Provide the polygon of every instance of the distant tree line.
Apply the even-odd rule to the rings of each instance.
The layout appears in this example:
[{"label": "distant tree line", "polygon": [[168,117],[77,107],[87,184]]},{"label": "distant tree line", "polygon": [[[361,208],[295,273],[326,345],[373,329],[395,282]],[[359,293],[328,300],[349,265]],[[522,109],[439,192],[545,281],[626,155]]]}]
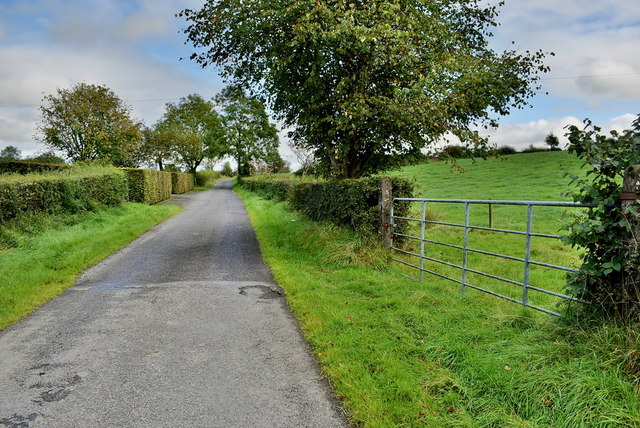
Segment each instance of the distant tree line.
[{"label": "distant tree line", "polygon": [[[42,118],[35,138],[51,149],[62,153],[71,162],[97,162],[123,167],[152,166],[160,170],[182,170],[194,173],[204,163],[212,165],[226,157],[231,157],[237,162],[239,174],[247,175],[256,170],[280,172],[286,166],[278,151],[279,144],[278,131],[270,121],[263,104],[257,99],[247,95],[241,88],[227,87],[213,99],[208,100],[197,94],[190,94],[175,103],[167,103],[162,117],[153,126],[148,126],[133,117],[132,109],[110,89],[103,85],[80,83],[69,89],[58,89],[56,93],[43,97],[44,104],[40,107]],[[19,158],[19,151],[11,146],[2,151],[0,156]],[[62,160],[52,151],[42,155],[52,161]]]}]

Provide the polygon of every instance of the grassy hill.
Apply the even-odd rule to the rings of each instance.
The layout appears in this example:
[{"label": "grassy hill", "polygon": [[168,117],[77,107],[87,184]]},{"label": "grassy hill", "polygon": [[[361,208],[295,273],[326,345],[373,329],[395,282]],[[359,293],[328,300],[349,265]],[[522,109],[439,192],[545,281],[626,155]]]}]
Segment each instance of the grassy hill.
[{"label": "grassy hill", "polygon": [[480,159],[474,161],[467,159],[457,160],[464,171],[453,169],[451,163],[439,162],[409,166],[389,174],[414,178],[418,186],[418,197],[431,198],[492,199],[500,200],[531,200],[546,201],[567,199],[562,195],[570,189],[569,178],[564,176],[565,172],[580,174],[580,162],[575,156],[563,151],[557,152],[543,152],[512,155],[484,160]]}]

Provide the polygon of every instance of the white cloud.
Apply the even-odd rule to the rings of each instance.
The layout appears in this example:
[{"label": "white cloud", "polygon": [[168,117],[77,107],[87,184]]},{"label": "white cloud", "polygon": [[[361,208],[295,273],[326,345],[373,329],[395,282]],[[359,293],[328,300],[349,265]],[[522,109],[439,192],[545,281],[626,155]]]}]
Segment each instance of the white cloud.
[{"label": "white cloud", "polygon": [[506,47],[513,39],[518,50],[541,50],[554,52],[556,57],[548,57],[546,61],[552,71],[544,76],[544,89],[554,96],[583,99],[589,105],[596,106],[608,99],[631,100],[640,98],[640,58],[637,54],[637,48],[640,41],[640,10],[634,2],[619,0],[606,0],[595,2],[585,2],[581,0],[515,0],[507,1],[498,20],[503,24],[496,31],[496,45]]}]

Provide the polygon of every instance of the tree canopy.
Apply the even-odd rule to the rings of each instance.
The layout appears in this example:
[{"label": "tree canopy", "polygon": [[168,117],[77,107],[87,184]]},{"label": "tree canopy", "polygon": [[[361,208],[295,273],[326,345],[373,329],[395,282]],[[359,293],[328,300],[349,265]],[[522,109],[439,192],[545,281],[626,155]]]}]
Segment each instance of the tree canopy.
[{"label": "tree canopy", "polygon": [[275,126],[269,122],[269,118],[261,101],[254,97],[247,96],[241,88],[232,86],[224,88],[215,98],[216,103],[221,107],[224,123],[227,129],[228,154],[232,156],[237,161],[239,175],[251,175],[251,164],[258,161],[264,162],[275,168],[281,168],[285,165],[278,152],[279,142],[278,132]]},{"label": "tree canopy", "polygon": [[540,73],[547,71],[542,52],[493,51],[487,45],[498,14],[497,7],[482,7],[479,0],[398,0],[370,1],[348,0],[207,0],[200,10],[185,9],[179,14],[189,22],[184,32],[197,51],[191,57],[203,66],[215,65],[228,80],[256,91],[286,125],[293,128],[291,135],[297,145],[312,150],[327,174],[340,177],[357,177],[389,168],[401,162],[402,156],[414,154],[447,133],[452,133],[465,142],[481,144],[482,140],[470,129],[477,125],[496,126],[496,117],[527,104],[526,100],[534,94]]},{"label": "tree canopy", "polygon": [[153,134],[149,135],[151,145],[155,145],[156,149],[155,154],[157,160],[160,155],[165,156],[169,146],[175,154],[179,162],[190,172],[194,173],[205,158],[217,159],[227,154],[227,135],[221,118],[214,108],[214,104],[196,93],[180,99],[178,103],[166,103],[165,108],[165,113],[161,119],[156,125]]},{"label": "tree canopy", "polygon": [[118,166],[137,166],[140,160],[138,156],[141,143],[141,124],[132,118],[131,109],[112,90],[102,85],[80,83],[69,89],[58,89],[55,94],[45,96],[43,100],[45,104],[40,107],[42,118],[35,138],[45,143],[48,147],[62,151],[72,161],[87,161],[100,160]]},{"label": "tree canopy", "polygon": [[21,159],[21,152],[17,147],[10,145],[3,148],[0,152],[0,160],[17,160]]}]

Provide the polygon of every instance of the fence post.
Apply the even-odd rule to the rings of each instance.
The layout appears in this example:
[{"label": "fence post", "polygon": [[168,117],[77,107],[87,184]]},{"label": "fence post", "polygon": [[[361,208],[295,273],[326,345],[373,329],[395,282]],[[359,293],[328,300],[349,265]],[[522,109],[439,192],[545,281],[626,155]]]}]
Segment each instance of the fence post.
[{"label": "fence post", "polygon": [[639,209],[638,199],[640,198],[640,165],[633,165],[626,170],[624,176],[621,198],[622,211],[630,222],[632,235],[628,243],[630,254],[637,254],[639,250],[640,234],[640,220],[637,216],[633,214],[633,207]]},{"label": "fence post", "polygon": [[381,178],[380,181],[379,206],[380,212],[380,223],[379,232],[384,246],[390,249],[393,245],[393,228],[391,215],[393,206],[392,183],[389,178]]}]

